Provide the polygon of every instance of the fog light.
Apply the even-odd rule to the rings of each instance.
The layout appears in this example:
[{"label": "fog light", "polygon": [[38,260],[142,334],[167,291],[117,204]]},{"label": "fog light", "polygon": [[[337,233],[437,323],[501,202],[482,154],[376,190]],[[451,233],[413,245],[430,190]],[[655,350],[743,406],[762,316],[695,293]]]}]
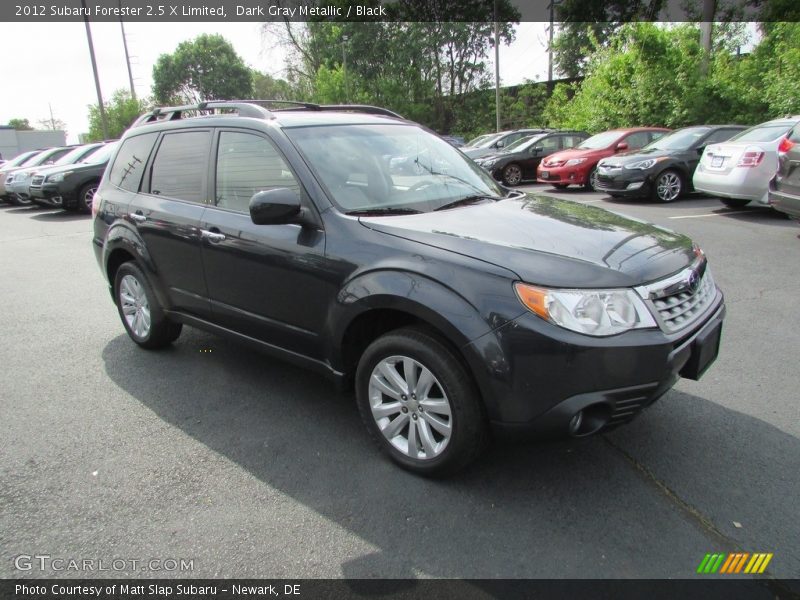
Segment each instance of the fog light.
[{"label": "fog light", "polygon": [[641,188],[644,182],[642,181],[638,181],[640,182],[633,182],[628,184],[626,189],[631,190],[635,190]]}]

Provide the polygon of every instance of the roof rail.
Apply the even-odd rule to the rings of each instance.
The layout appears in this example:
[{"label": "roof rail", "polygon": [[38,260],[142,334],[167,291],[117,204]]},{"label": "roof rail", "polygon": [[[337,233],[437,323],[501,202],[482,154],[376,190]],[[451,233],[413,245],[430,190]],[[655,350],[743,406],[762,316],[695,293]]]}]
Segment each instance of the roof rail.
[{"label": "roof rail", "polygon": [[184,112],[207,112],[219,110],[234,110],[238,111],[239,116],[266,119],[275,119],[275,114],[259,104],[287,104],[292,106],[285,108],[275,109],[279,111],[297,111],[301,110],[358,112],[402,119],[403,117],[393,111],[380,107],[368,105],[349,104],[323,105],[301,101],[279,100],[239,100],[207,101],[192,105],[187,105],[172,107],[159,107],[141,116],[134,122],[133,127],[164,120],[178,120],[184,118]]},{"label": "roof rail", "polygon": [[197,104],[172,107],[158,107],[149,112],[142,115],[134,122],[133,127],[161,120],[176,120],[184,118],[184,112],[207,112],[221,110],[237,110],[240,116],[267,119],[271,119],[275,116],[268,110],[249,101],[205,101]]}]

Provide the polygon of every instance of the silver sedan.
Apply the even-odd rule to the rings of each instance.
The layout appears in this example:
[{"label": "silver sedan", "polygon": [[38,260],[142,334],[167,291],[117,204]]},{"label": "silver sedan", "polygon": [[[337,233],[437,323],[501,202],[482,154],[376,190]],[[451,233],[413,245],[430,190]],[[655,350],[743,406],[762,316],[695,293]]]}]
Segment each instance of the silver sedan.
[{"label": "silver sedan", "polygon": [[800,119],[800,115],[773,120],[754,126],[733,137],[725,143],[707,145],[693,177],[694,189],[720,198],[721,202],[730,207],[742,207],[748,205],[768,207],[768,185],[778,168],[778,154],[777,149],[781,139]]}]

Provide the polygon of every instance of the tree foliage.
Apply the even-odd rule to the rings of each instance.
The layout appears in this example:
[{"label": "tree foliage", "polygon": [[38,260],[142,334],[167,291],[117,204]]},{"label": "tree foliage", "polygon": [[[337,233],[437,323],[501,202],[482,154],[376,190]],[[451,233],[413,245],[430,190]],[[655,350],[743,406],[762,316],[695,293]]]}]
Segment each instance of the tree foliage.
[{"label": "tree foliage", "polygon": [[253,81],[251,71],[237,54],[231,44],[220,35],[212,34],[202,34],[193,40],[180,43],[173,54],[161,54],[153,68],[153,94],[156,102],[161,104],[184,103],[194,103],[207,100],[246,98],[251,97]]},{"label": "tree foliage", "polygon": [[13,118],[8,121],[7,125],[19,131],[29,131],[34,129],[30,124],[27,118],[23,119],[19,118]]},{"label": "tree foliage", "polygon": [[[141,99],[134,100],[127,89],[119,89],[114,92],[110,101],[104,103],[108,126],[108,138],[119,138],[130,125],[143,113],[148,110],[148,102]],[[87,142],[104,140],[101,116],[98,104],[96,104],[88,106],[89,112],[89,131],[85,138]]]},{"label": "tree foliage", "polygon": [[608,45],[595,51],[588,64],[586,78],[579,84],[557,86],[544,109],[544,118],[549,125],[599,131],[611,128],[638,125],[659,125],[673,128],[702,123],[755,123],[800,109],[800,23],[775,23],[764,26],[764,38],[750,55],[740,56],[735,49],[741,42],[742,27],[735,24],[716,27],[712,55],[706,75],[701,68],[704,56],[698,27],[691,24],[663,27],[653,23],[629,23],[621,27],[609,40]]}]

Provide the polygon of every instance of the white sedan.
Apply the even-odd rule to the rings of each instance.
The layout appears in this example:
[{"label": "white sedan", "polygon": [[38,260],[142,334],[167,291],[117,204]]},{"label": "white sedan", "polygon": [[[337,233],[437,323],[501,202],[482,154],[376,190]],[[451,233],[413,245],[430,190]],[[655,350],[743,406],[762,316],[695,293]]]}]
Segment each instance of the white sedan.
[{"label": "white sedan", "polygon": [[748,205],[769,207],[768,198],[768,184],[776,172],[778,165],[778,145],[784,136],[800,119],[800,115],[773,120],[751,127],[723,143],[710,145],[705,148],[700,162],[693,176],[693,185],[696,190],[719,197],[722,203],[730,207],[742,207]]}]

